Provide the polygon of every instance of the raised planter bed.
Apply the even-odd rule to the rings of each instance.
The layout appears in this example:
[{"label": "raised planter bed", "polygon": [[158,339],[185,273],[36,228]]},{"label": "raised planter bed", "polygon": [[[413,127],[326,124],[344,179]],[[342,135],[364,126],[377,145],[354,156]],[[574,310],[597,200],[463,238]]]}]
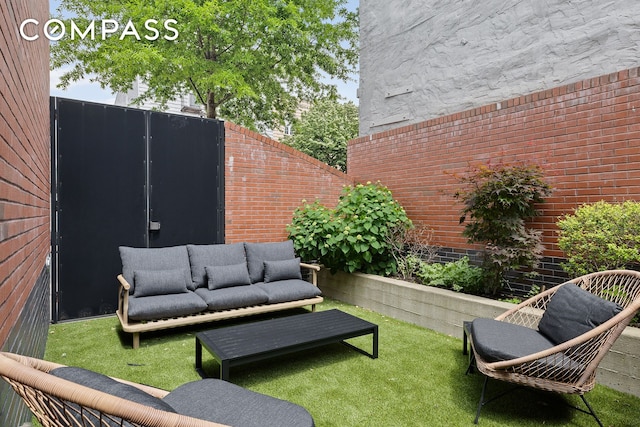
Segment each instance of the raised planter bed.
[{"label": "raised planter bed", "polygon": [[[397,319],[402,320],[462,339],[462,322],[479,317],[494,317],[510,308],[513,304],[490,299],[373,275],[357,273],[350,274],[341,272],[332,275],[326,268],[320,272],[319,283],[324,296],[372,310]],[[640,332],[638,328],[628,327],[617,341],[600,365],[597,376],[598,383],[626,393],[640,396]]]}]

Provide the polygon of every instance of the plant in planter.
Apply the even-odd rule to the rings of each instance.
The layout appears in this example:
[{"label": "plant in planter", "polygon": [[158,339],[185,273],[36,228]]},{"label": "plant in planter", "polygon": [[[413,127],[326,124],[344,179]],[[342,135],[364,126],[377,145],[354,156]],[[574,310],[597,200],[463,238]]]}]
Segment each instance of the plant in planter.
[{"label": "plant in planter", "polygon": [[297,255],[307,260],[318,260],[333,271],[360,272],[382,275],[391,275],[396,273],[397,265],[391,253],[391,248],[388,242],[388,234],[396,228],[410,229],[412,223],[399,203],[393,199],[391,191],[379,183],[369,183],[352,186],[345,186],[335,209],[328,209],[317,201],[310,204],[303,201],[303,206],[297,208],[294,212],[292,223],[287,227],[289,238],[293,240]]},{"label": "plant in planter", "polygon": [[557,223],[559,230],[558,247],[566,253],[567,262],[562,264],[563,269],[572,276],[577,276],[593,272],[627,267],[640,264],[640,202],[628,201],[616,204],[600,201],[593,204],[580,206],[574,213],[562,216]]},{"label": "plant in planter", "polygon": [[483,165],[472,169],[465,175],[458,178],[465,188],[457,191],[453,196],[464,204],[460,219],[461,224],[466,222],[463,234],[470,243],[481,243],[485,245],[482,266],[486,293],[496,295],[502,288],[505,272],[522,267],[535,268],[542,254],[541,233],[526,227],[527,220],[538,215],[536,205],[543,202],[544,198],[550,194],[551,188],[543,179],[541,167],[521,164],[515,165],[500,165],[493,167]]}]

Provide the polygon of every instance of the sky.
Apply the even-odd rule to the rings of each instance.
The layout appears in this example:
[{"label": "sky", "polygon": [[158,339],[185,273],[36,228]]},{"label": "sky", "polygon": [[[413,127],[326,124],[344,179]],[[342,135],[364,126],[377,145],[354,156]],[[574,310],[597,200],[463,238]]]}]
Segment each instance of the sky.
[{"label": "sky", "polygon": [[[109,104],[113,104],[115,100],[115,94],[108,89],[102,89],[99,83],[91,82],[89,78],[74,82],[65,90],[61,90],[56,87],[59,82],[60,77],[63,73],[63,69],[55,69],[50,72],[50,92],[51,96],[55,96]],[[347,100],[358,104],[357,93],[358,84],[357,80],[358,76],[354,74],[355,81],[351,81],[346,83],[337,81],[335,83],[338,89],[338,93]],[[60,0],[50,0],[50,14],[54,14],[55,11],[60,4]],[[348,0],[347,7],[351,10],[355,10],[358,6],[360,0]]]}]

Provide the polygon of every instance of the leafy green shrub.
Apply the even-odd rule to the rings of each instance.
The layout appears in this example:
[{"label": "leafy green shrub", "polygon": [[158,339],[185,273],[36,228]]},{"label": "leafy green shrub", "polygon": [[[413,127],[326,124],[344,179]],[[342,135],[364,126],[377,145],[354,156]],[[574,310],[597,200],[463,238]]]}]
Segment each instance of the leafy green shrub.
[{"label": "leafy green shrub", "polygon": [[423,262],[418,264],[416,268],[415,275],[421,283],[432,286],[443,287],[459,292],[476,294],[482,291],[482,269],[469,264],[469,259],[465,256],[459,260],[443,264],[437,263],[429,263]]},{"label": "leafy green shrub", "polygon": [[292,223],[286,228],[293,242],[297,254],[306,260],[317,260],[333,271],[343,270],[349,272],[358,271],[371,274],[386,275],[395,274],[397,267],[388,242],[388,236],[394,228],[410,228],[412,223],[401,206],[393,198],[390,190],[378,183],[374,184],[369,182],[365,185],[345,186],[335,209],[328,209],[316,201],[312,204],[306,203],[294,211]]},{"label": "leafy green shrub", "polygon": [[614,204],[601,201],[590,205],[584,205],[575,210],[574,214],[566,214],[556,223],[560,230],[559,234],[558,245],[566,254],[567,262],[562,265],[564,270],[570,274],[576,276],[598,271],[621,268],[634,264],[640,263],[640,203],[632,201],[627,201],[621,204]]},{"label": "leafy green shrub", "polygon": [[510,270],[522,267],[534,268],[542,255],[541,232],[526,228],[526,220],[538,215],[536,204],[543,202],[543,198],[551,193],[550,187],[543,179],[543,174],[540,166],[516,165],[498,165],[497,167],[481,166],[470,170],[466,176],[459,177],[459,181],[467,188],[455,192],[454,197],[464,202],[464,208],[461,213],[460,223],[467,221],[463,234],[472,243],[481,243],[485,245],[483,265],[485,292],[496,295],[502,287],[505,273]]}]

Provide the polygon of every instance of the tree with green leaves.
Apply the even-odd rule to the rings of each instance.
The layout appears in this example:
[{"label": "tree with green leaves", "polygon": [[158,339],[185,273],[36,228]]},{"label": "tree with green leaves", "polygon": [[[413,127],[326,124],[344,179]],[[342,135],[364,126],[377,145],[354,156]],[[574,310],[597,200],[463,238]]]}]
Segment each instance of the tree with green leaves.
[{"label": "tree with green leaves", "polygon": [[466,222],[463,234],[470,243],[481,243],[485,245],[483,264],[485,288],[486,292],[495,295],[501,290],[507,271],[523,267],[535,268],[542,255],[541,231],[526,226],[528,221],[539,214],[538,207],[552,191],[550,185],[545,182],[542,168],[536,165],[518,164],[513,165],[499,164],[495,166],[483,165],[470,168],[467,174],[457,179],[465,186],[453,195],[464,204],[460,219],[461,224]]},{"label": "tree with green leaves", "polygon": [[293,124],[293,135],[286,137],[283,142],[342,171],[346,171],[347,151],[347,142],[358,136],[359,129],[358,114],[358,107],[352,102],[342,103],[333,99],[325,99],[316,103],[306,112],[302,114],[300,119]]},{"label": "tree with green leaves", "polygon": [[[127,92],[138,77],[150,88],[134,101],[139,104],[151,99],[164,105],[177,95],[192,91],[206,108],[208,118],[224,117],[248,128],[274,127],[291,119],[301,100],[312,100],[322,97],[337,97],[335,85],[327,83],[329,78],[347,81],[355,70],[358,59],[358,13],[346,9],[344,0],[117,0],[104,1],[83,0],[61,0],[57,18],[64,22],[67,34],[51,45],[51,69],[71,67],[62,75],[60,87],[65,88],[72,82],[91,76],[93,80],[115,91]],[[74,34],[72,25],[79,29]]]}]

